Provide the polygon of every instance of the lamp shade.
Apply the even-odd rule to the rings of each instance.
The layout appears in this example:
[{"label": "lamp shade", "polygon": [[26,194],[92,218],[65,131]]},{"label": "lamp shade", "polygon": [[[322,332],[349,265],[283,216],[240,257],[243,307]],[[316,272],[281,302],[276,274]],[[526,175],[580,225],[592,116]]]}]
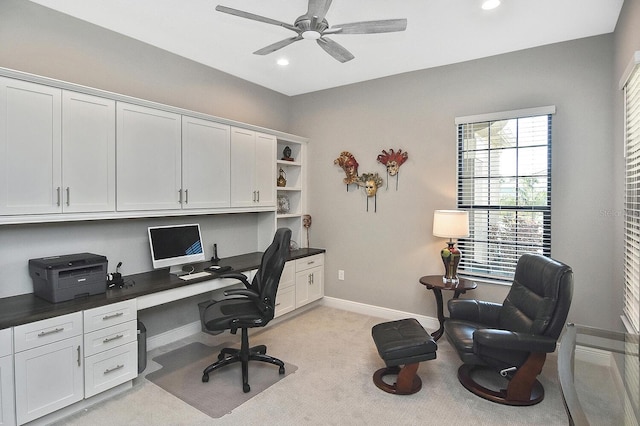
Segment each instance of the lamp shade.
[{"label": "lamp shade", "polygon": [[452,238],[461,238],[469,236],[469,217],[467,211],[457,210],[437,210],[434,212],[433,227],[433,235],[437,237]]}]

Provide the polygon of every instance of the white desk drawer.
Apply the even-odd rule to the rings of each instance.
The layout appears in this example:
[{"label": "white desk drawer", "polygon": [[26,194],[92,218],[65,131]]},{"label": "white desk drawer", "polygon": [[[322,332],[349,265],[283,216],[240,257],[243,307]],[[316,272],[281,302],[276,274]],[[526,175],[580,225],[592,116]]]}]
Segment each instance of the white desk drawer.
[{"label": "white desk drawer", "polygon": [[137,307],[135,299],[125,301],[111,304],[87,310],[84,311],[84,329],[85,333],[91,332],[97,330],[114,325],[137,319]]},{"label": "white desk drawer", "polygon": [[285,288],[290,287],[295,285],[295,262],[291,261],[286,262],[279,282],[278,291]]},{"label": "white desk drawer", "polygon": [[125,323],[116,325],[91,332],[84,335],[84,342],[85,358],[104,351],[130,342],[137,341],[137,321],[133,320]]},{"label": "white desk drawer", "polygon": [[318,254],[311,256],[302,258],[296,260],[296,272],[298,272],[314,267],[323,265],[324,258],[324,254]]},{"label": "white desk drawer", "polygon": [[8,328],[0,330],[0,357],[13,354],[13,345],[12,341],[13,333],[12,335],[13,328]]},{"label": "white desk drawer", "polygon": [[43,345],[63,340],[75,336],[81,335],[83,331],[82,322],[82,312],[77,312],[69,314],[30,323],[14,327],[14,347],[16,353]]},{"label": "white desk drawer", "polygon": [[283,289],[279,288],[276,296],[275,309],[275,317],[283,315],[294,310],[295,308],[295,286],[289,287]]},{"label": "white desk drawer", "polygon": [[131,343],[114,348],[89,357],[85,359],[85,398],[90,397],[133,379],[137,376],[137,342],[131,342]]}]

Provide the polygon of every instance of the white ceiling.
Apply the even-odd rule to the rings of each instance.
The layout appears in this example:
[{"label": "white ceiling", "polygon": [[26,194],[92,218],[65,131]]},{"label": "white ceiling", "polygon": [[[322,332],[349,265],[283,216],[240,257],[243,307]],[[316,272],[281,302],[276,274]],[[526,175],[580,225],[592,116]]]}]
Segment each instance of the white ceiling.
[{"label": "white ceiling", "polygon": [[[295,95],[406,72],[460,62],[558,42],[613,32],[624,0],[502,0],[501,7],[487,12],[480,8],[481,0],[334,0],[326,16],[330,25],[381,19],[408,18],[407,30],[399,33],[329,36],[354,54],[356,58],[346,64],[336,61],[311,40],[301,40],[267,56],[253,55],[253,51],[296,34],[284,28],[217,12],[214,7],[219,4],[292,24],[296,18],[307,11],[308,0],[30,0],[37,3],[139,40],[287,95]],[[287,58],[291,63],[285,68],[275,64],[278,58]]]}]

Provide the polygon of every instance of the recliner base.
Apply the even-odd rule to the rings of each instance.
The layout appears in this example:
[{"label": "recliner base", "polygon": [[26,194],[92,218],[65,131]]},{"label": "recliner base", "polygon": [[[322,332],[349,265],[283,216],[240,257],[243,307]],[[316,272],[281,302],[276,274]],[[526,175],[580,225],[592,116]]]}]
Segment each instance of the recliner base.
[{"label": "recliner base", "polygon": [[[413,364],[408,364],[401,368],[398,366],[393,366],[379,369],[374,373],[373,378],[374,384],[380,389],[388,393],[400,395],[408,395],[413,394],[421,390],[422,384],[421,378],[416,373],[419,363],[411,363]],[[387,375],[397,375],[397,381],[392,385],[384,381],[383,378]]]},{"label": "recliner base", "polygon": [[505,405],[518,406],[527,406],[534,405],[540,402],[544,399],[544,389],[541,383],[535,378],[532,384],[530,392],[526,395],[514,396],[510,395],[509,389],[502,389],[498,391],[486,388],[475,381],[472,377],[473,372],[481,369],[485,369],[486,367],[468,364],[463,364],[458,371],[458,378],[461,384],[468,390],[476,395],[488,400]]}]

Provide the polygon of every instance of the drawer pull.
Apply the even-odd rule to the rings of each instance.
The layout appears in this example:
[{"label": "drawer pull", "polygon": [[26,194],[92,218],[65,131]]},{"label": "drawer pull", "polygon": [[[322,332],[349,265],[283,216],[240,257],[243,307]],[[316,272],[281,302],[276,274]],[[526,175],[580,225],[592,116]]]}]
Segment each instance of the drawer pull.
[{"label": "drawer pull", "polygon": [[47,331],[43,331],[39,333],[38,332],[38,337],[42,337],[53,334],[58,333],[64,331],[64,327],[60,327],[62,328],[56,328],[52,330]]},{"label": "drawer pull", "polygon": [[106,369],[103,374],[105,374],[105,375],[118,370],[124,368],[124,365],[122,364],[120,364],[116,366],[115,367]]},{"label": "drawer pull", "polygon": [[118,334],[118,335],[111,337],[105,338],[103,341],[103,343],[109,343],[109,342],[123,338],[125,336],[122,334]]},{"label": "drawer pull", "polygon": [[103,320],[108,320],[114,318],[119,317],[125,314],[123,312],[119,312],[114,314],[109,315],[105,315],[103,318]]},{"label": "drawer pull", "polygon": [[307,264],[310,265],[314,264],[316,262],[314,261],[308,261]]},{"label": "drawer pull", "polygon": [[81,348],[78,344],[77,351],[77,363],[80,368],[81,365]]}]

